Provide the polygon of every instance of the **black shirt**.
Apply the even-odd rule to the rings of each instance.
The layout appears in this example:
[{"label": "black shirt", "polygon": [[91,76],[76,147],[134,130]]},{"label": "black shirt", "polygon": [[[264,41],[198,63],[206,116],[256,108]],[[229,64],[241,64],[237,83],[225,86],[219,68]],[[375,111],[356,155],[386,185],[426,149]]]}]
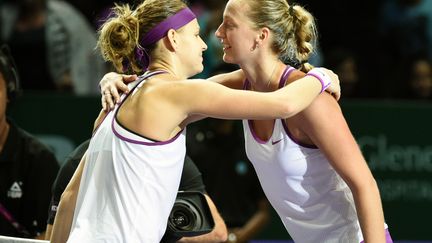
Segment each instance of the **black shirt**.
[{"label": "black shirt", "polygon": [[[43,144],[34,137],[18,127],[8,120],[10,127],[9,133],[5,144],[0,154],[0,202],[15,219],[20,224],[30,233],[31,238],[46,230],[47,211],[51,195],[51,187],[59,168],[58,163],[53,153]],[[27,237],[18,231],[0,213],[0,235],[19,237]]]},{"label": "black shirt", "polygon": [[249,161],[245,152],[243,133],[240,121],[234,121],[211,119],[206,120],[188,127],[187,139],[188,143],[188,148],[187,152],[196,162],[198,168],[204,176],[204,182],[206,186],[206,190],[218,209],[228,228],[239,227],[243,226],[259,209],[259,202],[265,197],[253,166]]}]

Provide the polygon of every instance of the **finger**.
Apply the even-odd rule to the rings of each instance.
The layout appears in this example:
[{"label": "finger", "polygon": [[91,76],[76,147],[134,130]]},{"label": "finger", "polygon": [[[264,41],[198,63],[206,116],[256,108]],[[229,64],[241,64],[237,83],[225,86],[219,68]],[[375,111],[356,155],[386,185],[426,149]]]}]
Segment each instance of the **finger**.
[{"label": "finger", "polygon": [[340,92],[336,92],[332,93],[332,95],[338,102],[341,96],[341,92],[339,91]]},{"label": "finger", "polygon": [[[107,93],[109,93],[110,97],[113,103],[115,101],[117,104],[120,100],[120,97],[119,90],[117,90],[116,86],[111,86],[106,90],[108,90]],[[121,89],[120,92],[123,92]],[[117,87],[119,86],[117,83]]]},{"label": "finger", "polygon": [[136,80],[136,79],[139,77],[135,74],[131,75],[123,75],[123,82],[127,83],[126,84]]},{"label": "finger", "polygon": [[116,88],[117,88],[120,93],[128,93],[130,91],[128,85],[122,82],[117,82],[116,85],[116,87],[111,87],[111,89]]},{"label": "finger", "polygon": [[109,110],[112,110],[114,108],[114,104],[113,97],[109,91],[106,91],[103,96],[104,96],[106,102],[109,108]]},{"label": "finger", "polygon": [[106,104],[105,96],[102,94],[101,100],[102,108],[106,113],[107,110],[107,102]]}]

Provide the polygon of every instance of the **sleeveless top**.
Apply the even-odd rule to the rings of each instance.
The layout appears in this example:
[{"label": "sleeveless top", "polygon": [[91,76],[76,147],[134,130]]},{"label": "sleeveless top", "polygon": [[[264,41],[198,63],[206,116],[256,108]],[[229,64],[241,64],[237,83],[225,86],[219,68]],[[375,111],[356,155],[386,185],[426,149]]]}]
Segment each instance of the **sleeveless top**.
[{"label": "sleeveless top", "polygon": [[[266,196],[278,214],[288,232],[296,243],[339,242],[360,243],[363,239],[358,221],[352,193],[347,185],[332,167],[326,157],[318,148],[308,145],[302,145],[293,138],[290,133],[284,119],[276,119],[274,125],[273,132],[268,141],[261,140],[253,131],[250,120],[243,120],[246,152],[255,169]],[[294,68],[287,66],[280,80],[279,88],[283,87],[287,78]],[[244,89],[249,89],[249,81],[245,80]]]},{"label": "sleeveless top", "polygon": [[[124,95],[121,102],[113,111],[109,113],[95,132],[91,140],[87,154],[87,159],[82,176],[71,232],[68,242],[85,243],[110,242],[152,243],[159,242],[165,231],[169,214],[175,201],[179,185],[186,150],[185,143],[185,129],[168,141],[156,142],[132,132],[120,124],[116,118],[117,111],[128,97]],[[133,93],[144,83],[146,79],[161,72],[154,72],[143,76],[130,85],[134,87],[129,94]]]}]

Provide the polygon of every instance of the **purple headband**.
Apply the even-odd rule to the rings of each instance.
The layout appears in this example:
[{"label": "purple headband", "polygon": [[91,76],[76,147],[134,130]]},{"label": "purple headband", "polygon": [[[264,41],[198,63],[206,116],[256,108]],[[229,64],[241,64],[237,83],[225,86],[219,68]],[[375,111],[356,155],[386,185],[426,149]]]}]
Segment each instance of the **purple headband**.
[{"label": "purple headband", "polygon": [[150,57],[145,48],[145,47],[154,43],[166,36],[167,32],[171,29],[177,30],[190,22],[197,17],[195,15],[188,7],[186,7],[175,14],[169,17],[155,26],[147,33],[143,36],[140,42],[140,47],[136,47],[135,52],[137,60],[141,61],[141,62],[145,71],[147,69],[150,62]]}]

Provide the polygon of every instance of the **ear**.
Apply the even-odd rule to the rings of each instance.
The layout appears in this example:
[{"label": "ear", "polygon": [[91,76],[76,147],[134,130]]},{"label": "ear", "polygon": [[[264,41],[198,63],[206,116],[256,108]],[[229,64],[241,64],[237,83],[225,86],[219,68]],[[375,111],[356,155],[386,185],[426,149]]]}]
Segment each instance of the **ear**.
[{"label": "ear", "polygon": [[175,52],[177,50],[178,46],[178,34],[174,29],[169,29],[166,37],[168,38],[163,38],[166,40],[165,43],[168,50]]},{"label": "ear", "polygon": [[259,29],[259,31],[258,36],[256,42],[260,43],[261,45],[263,42],[267,42],[269,40],[271,33],[270,29],[266,27]]}]

